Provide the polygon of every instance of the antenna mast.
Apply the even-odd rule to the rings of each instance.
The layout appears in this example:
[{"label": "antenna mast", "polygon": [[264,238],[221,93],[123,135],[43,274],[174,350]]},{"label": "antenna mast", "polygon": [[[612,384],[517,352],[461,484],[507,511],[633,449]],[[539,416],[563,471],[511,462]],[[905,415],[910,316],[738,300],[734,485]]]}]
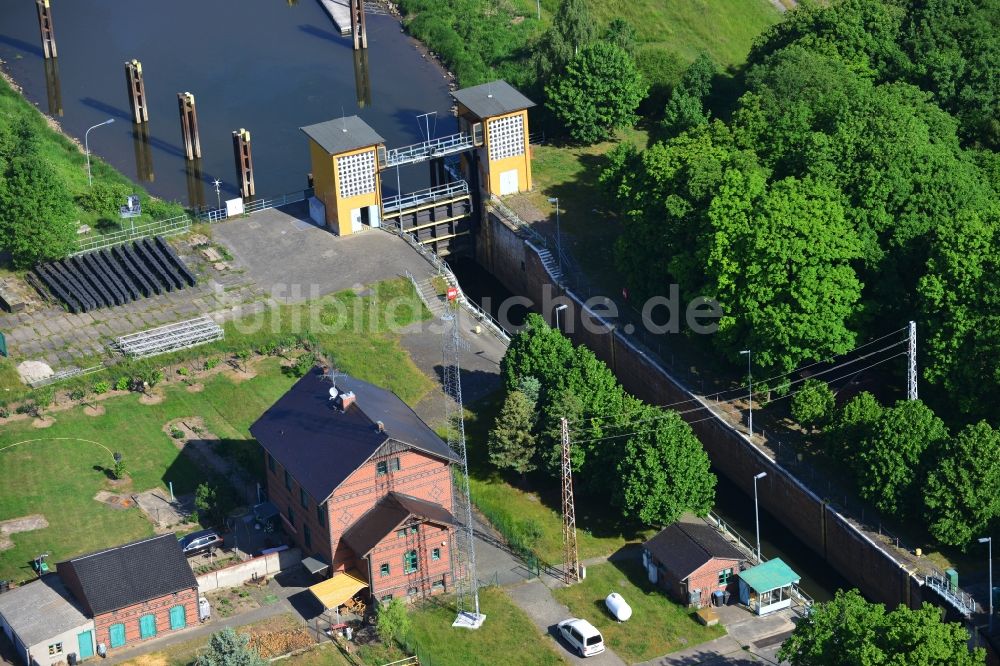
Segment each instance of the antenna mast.
[{"label": "antenna mast", "polygon": [[908,365],[907,380],[907,400],[916,400],[918,397],[918,388],[917,384],[918,376],[917,370],[916,323],[910,320],[909,325]]},{"label": "antenna mast", "polygon": [[571,447],[567,420],[564,416],[561,420],[561,437],[562,451],[561,458],[562,480],[562,501],[564,556],[566,572],[566,582],[571,583],[580,582],[580,570],[575,522],[575,504],[573,492],[572,474]]},{"label": "antenna mast", "polygon": [[[450,301],[442,319],[446,327],[443,339],[443,352],[445,407],[448,445],[458,458],[458,473],[453,475],[456,490],[453,494],[454,515],[458,523],[455,533],[455,547],[452,553],[453,576],[458,614],[453,626],[475,629],[481,626],[486,617],[480,611],[476,571],[474,539],[464,425],[463,405],[460,378],[460,348],[459,319],[455,301]],[[469,609],[470,594],[472,605]]]}]

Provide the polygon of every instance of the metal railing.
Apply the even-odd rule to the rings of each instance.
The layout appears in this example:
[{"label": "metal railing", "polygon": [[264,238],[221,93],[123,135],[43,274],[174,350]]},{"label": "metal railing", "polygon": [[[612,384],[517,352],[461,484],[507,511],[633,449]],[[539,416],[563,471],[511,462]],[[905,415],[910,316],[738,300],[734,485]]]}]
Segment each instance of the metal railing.
[{"label": "metal railing", "polygon": [[434,187],[427,188],[410,193],[383,198],[382,203],[383,216],[389,215],[402,214],[408,209],[448,198],[469,194],[468,183],[462,180]]},{"label": "metal railing", "polygon": [[192,222],[189,216],[185,214],[164,220],[136,225],[132,225],[128,228],[113,233],[93,236],[77,239],[77,250],[70,255],[75,256],[83,253],[107,248],[148,237],[157,236],[168,236],[186,233],[190,230]]},{"label": "metal railing", "polygon": [[972,595],[959,588],[953,588],[946,577],[939,572],[940,575],[925,576],[925,584],[930,588],[934,590],[953,605],[960,609],[967,616],[974,614],[977,610],[977,603]]},{"label": "metal railing", "polygon": [[[252,213],[267,209],[280,207],[286,205],[303,201],[313,194],[311,189],[305,190],[269,198],[256,199],[245,204],[243,214],[248,215]],[[199,213],[198,217],[201,221],[210,222],[216,222],[226,220],[229,216],[226,208],[220,208]]]},{"label": "metal railing", "polygon": [[380,160],[380,168],[386,168],[415,163],[464,151],[473,147],[473,138],[468,134],[462,132],[437,138],[406,146],[385,150],[384,158]]},{"label": "metal railing", "polygon": [[[457,288],[457,302],[464,308],[492,334],[505,344],[509,344],[511,337],[508,331],[490,314],[465,296],[457,278],[447,263],[426,246],[421,244],[414,235],[397,229],[382,227],[401,237],[438,271],[439,275],[444,278],[448,285]],[[420,289],[412,275],[407,273],[420,295]]]}]

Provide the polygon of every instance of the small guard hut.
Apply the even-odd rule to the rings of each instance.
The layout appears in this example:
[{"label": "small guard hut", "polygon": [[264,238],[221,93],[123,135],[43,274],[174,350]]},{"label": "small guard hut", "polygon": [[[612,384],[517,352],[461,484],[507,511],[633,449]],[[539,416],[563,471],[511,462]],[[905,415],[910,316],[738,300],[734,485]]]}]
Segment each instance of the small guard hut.
[{"label": "small guard hut", "polygon": [[741,603],[757,615],[765,615],[791,606],[793,587],[799,583],[800,576],[778,557],[739,573],[739,598]]},{"label": "small guard hut", "polygon": [[384,146],[385,139],[359,117],[355,115],[299,128],[309,137],[313,181],[315,194],[310,200],[310,217],[318,224],[322,224],[338,235],[348,235],[362,231],[365,225],[375,227],[380,225],[381,196],[377,154],[379,147]]},{"label": "small guard hut", "polygon": [[[503,80],[493,82],[455,91],[451,94],[458,104],[459,130],[473,137],[478,165],[478,173],[482,188],[487,194],[500,196],[532,190],[532,179],[529,149],[529,130],[527,109],[536,105]],[[483,142],[483,130],[485,126],[485,138]],[[476,165],[470,165],[471,172]]]}]

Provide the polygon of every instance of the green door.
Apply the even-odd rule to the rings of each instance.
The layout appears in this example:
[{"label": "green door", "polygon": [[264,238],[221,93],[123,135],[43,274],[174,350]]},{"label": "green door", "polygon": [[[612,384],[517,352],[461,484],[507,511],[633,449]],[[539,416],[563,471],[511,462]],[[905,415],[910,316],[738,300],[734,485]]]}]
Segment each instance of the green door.
[{"label": "green door", "polygon": [[92,631],[88,630],[78,634],[78,655],[80,660],[83,660],[93,656],[93,640]]},{"label": "green door", "polygon": [[121,623],[110,625],[110,648],[117,648],[125,645],[126,639],[125,625]]},{"label": "green door", "polygon": [[170,630],[176,630],[185,628],[186,624],[186,617],[185,608],[182,604],[171,608],[169,615],[170,625]]},{"label": "green door", "polygon": [[149,614],[141,617],[139,622],[140,634],[140,639],[147,639],[156,636],[156,622],[154,614]]}]

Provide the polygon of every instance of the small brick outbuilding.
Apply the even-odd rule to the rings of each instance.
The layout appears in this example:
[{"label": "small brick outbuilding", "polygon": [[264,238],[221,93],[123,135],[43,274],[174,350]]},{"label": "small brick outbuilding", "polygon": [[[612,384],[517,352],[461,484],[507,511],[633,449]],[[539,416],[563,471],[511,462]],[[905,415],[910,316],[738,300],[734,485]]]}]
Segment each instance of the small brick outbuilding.
[{"label": "small brick outbuilding", "polygon": [[720,591],[736,592],[737,575],[747,563],[744,555],[714,528],[704,523],[678,522],[664,529],[644,544],[643,561],[650,581],[660,586],[680,603],[698,608],[710,605],[713,592]]},{"label": "small brick outbuilding", "polygon": [[109,649],[119,648],[197,624],[198,612],[198,588],[197,581],[175,535],[170,533],[70,559],[57,565],[58,574],[94,623],[96,644],[103,644]]}]

